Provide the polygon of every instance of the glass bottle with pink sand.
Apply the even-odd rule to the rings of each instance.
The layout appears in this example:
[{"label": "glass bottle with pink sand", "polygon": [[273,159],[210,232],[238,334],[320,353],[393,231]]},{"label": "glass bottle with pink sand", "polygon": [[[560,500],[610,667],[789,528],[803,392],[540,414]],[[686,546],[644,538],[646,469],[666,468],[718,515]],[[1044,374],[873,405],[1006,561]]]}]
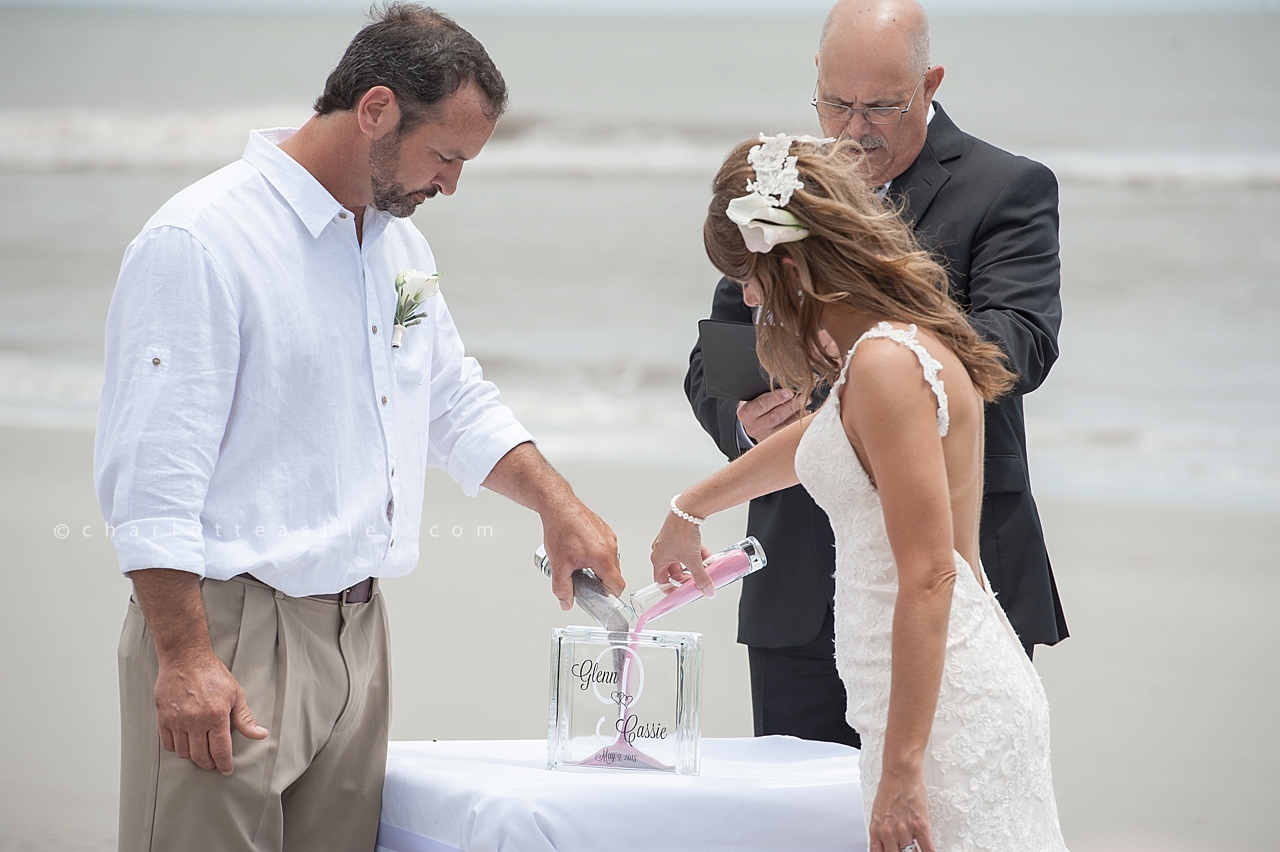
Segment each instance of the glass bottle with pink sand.
[{"label": "glass bottle with pink sand", "polygon": [[[679,585],[668,583],[654,583],[633,593],[630,597],[631,609],[635,615],[634,629],[638,631],[655,620],[704,595],[690,579]],[[703,562],[717,590],[767,566],[767,559],[759,542],[751,535],[736,544],[713,555]]]}]

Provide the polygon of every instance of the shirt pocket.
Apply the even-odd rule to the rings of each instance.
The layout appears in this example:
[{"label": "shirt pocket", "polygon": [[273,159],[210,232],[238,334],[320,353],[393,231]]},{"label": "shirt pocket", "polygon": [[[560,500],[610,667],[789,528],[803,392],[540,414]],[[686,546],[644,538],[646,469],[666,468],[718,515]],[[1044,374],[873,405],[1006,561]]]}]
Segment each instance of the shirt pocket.
[{"label": "shirt pocket", "polygon": [[422,385],[429,375],[431,363],[431,340],[432,326],[426,322],[405,328],[401,346],[393,350],[393,362],[397,380],[403,384]]}]

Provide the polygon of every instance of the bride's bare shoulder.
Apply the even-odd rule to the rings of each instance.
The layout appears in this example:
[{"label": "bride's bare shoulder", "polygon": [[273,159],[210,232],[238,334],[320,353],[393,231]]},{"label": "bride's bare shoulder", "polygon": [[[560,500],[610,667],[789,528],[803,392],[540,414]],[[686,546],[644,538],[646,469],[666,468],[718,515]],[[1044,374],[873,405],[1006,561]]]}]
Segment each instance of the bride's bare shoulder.
[{"label": "bride's bare shoulder", "polygon": [[[861,341],[850,361],[847,382],[841,393],[841,403],[847,403],[845,410],[856,417],[860,413],[891,418],[925,416],[932,418],[937,405],[937,399],[926,377],[920,357],[913,349],[890,337],[871,337]],[[932,356],[932,346],[926,346],[926,351]]]}]

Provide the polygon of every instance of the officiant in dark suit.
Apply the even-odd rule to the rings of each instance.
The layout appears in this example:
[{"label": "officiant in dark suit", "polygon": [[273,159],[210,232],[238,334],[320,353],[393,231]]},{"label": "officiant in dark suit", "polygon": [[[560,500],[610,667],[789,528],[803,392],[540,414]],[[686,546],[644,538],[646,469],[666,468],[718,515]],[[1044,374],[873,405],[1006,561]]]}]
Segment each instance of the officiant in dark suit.
[{"label": "officiant in dark suit", "polygon": [[[923,244],[944,260],[952,293],[982,337],[1002,345],[1019,380],[1014,392],[986,408],[985,476],[980,538],[982,566],[1029,655],[1035,644],[1053,644],[1068,636],[1029,480],[1022,397],[1041,385],[1058,355],[1057,336],[1061,320],[1057,182],[1050,169],[1006,152],[961,131],[934,99],[945,70],[929,62],[929,20],[915,0],[841,0],[826,19],[817,55],[818,79],[813,101],[824,135],[857,139],[866,151],[867,180],[910,222]],[[800,485],[752,501],[747,531],[759,539],[769,557],[769,568],[745,578],[741,594],[738,641],[748,646],[756,736],[779,734],[858,745],[858,735],[845,721],[845,690],[836,670],[833,650],[834,540],[827,517]],[[693,349],[685,390],[699,421],[730,460],[824,401],[795,399],[783,389],[743,403],[709,397],[705,392],[701,349]],[[738,284],[723,278],[715,290],[711,318],[752,323]]]}]

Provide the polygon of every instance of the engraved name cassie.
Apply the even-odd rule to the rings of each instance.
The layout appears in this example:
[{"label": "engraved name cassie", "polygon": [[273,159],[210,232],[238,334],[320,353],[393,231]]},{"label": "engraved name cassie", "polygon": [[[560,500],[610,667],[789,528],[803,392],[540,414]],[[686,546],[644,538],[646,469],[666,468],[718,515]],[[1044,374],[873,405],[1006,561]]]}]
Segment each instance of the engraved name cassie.
[{"label": "engraved name cassie", "polygon": [[640,723],[637,714],[630,714],[624,719],[619,719],[615,726],[629,746],[636,739],[665,739],[667,734],[667,727],[656,723]]}]

